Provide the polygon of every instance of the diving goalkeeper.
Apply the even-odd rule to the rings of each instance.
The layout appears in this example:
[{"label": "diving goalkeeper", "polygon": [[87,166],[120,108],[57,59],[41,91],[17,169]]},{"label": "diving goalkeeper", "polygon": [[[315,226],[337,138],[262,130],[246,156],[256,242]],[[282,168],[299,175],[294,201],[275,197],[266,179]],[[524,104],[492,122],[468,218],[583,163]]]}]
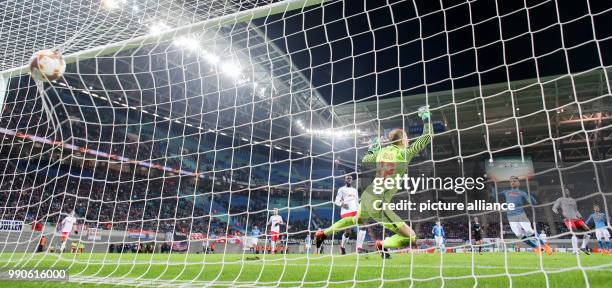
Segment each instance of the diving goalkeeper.
[{"label": "diving goalkeeper", "polygon": [[[320,231],[315,234],[315,243],[318,249],[328,236],[358,224],[363,225],[371,218],[382,225],[388,230],[392,231],[394,235],[376,243],[376,248],[380,251],[383,258],[390,258],[387,248],[399,248],[416,244],[416,233],[392,210],[375,209],[374,205],[376,200],[380,200],[384,203],[389,203],[397,191],[397,184],[391,189],[386,189],[381,193],[375,193],[373,182],[366,188],[361,197],[360,205],[356,216],[341,219],[324,231]],[[376,165],[376,178],[393,178],[399,174],[405,174],[407,170],[407,164],[428,145],[431,140],[431,124],[425,124],[423,133],[413,144],[408,147],[408,138],[406,132],[400,129],[394,129],[389,133],[387,145],[381,149],[380,143],[374,143],[362,159],[362,163],[366,165]],[[426,106],[419,109],[418,115],[423,121],[428,122],[430,114]]]}]

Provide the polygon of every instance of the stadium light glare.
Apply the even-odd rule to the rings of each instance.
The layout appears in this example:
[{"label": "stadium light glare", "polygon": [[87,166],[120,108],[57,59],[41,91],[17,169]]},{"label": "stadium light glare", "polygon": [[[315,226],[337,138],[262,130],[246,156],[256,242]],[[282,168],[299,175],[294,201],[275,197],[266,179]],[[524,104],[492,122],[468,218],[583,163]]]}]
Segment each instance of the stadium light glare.
[{"label": "stadium light glare", "polygon": [[261,87],[258,92],[260,97],[266,96],[265,95],[266,89],[265,87]]},{"label": "stadium light glare", "polygon": [[308,134],[313,134],[319,136],[340,136],[340,137],[352,135],[355,134],[363,135],[368,134],[358,129],[342,130],[329,128],[327,129],[306,129],[301,119],[297,119],[299,120],[296,120],[296,125],[304,132]]},{"label": "stadium light glare", "polygon": [[231,77],[231,78],[238,79],[241,74],[241,70],[239,65],[235,62],[231,61],[230,61],[223,63],[221,66],[221,71],[225,74]]},{"label": "stadium light glare", "polygon": [[103,8],[110,10],[112,10],[120,8],[120,5],[126,2],[124,1],[126,0],[102,0],[101,3]]},{"label": "stadium light glare", "polygon": [[306,133],[309,134],[313,134],[319,136],[335,137],[339,137],[350,136],[355,134],[362,135],[367,135],[367,133],[358,129],[343,130],[335,129],[306,129],[303,124],[301,120],[298,119],[296,122],[297,126],[301,129]]},{"label": "stadium light glare", "polygon": [[202,55],[205,60],[210,64],[212,65],[216,65],[220,62],[220,58],[216,55],[212,53],[206,52],[208,51],[203,51]]},{"label": "stadium light glare", "polygon": [[160,21],[150,26],[149,30],[149,34],[154,35],[159,34],[165,31],[170,29],[170,26]]},{"label": "stadium light glare", "polygon": [[189,50],[196,51],[200,49],[200,45],[196,38],[188,37],[183,36],[178,38],[174,40],[174,44],[179,47],[182,48]]}]

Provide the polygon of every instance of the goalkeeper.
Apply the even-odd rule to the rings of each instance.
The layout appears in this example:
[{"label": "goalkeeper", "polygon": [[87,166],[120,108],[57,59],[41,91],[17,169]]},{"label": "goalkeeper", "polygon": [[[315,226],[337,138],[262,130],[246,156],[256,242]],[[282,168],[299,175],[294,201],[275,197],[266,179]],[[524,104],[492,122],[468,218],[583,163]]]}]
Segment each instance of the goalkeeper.
[{"label": "goalkeeper", "polygon": [[[373,182],[365,190],[362,195],[359,208],[356,216],[341,219],[324,231],[320,231],[315,234],[315,243],[318,249],[328,236],[358,224],[363,225],[371,218],[382,225],[388,230],[394,233],[394,235],[376,243],[376,248],[380,251],[383,258],[390,258],[387,248],[399,248],[416,244],[416,235],[412,228],[401,219],[393,210],[378,210],[374,206],[376,200],[380,200],[384,203],[389,203],[397,191],[396,185],[391,189],[386,189],[381,193],[375,193]],[[362,160],[363,164],[376,165],[376,178],[393,178],[397,175],[407,173],[407,164],[428,145],[431,140],[431,124],[425,124],[423,133],[413,144],[408,147],[408,138],[406,132],[400,129],[394,129],[389,133],[387,146],[381,148],[380,143],[373,143]],[[429,121],[429,112],[427,107],[421,107],[417,115],[425,122]]]}]

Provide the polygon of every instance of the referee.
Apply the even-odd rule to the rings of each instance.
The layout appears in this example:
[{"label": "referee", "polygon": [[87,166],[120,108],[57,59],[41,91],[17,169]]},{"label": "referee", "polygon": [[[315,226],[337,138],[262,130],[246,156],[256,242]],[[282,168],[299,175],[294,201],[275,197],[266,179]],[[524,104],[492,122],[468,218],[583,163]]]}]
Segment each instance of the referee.
[{"label": "referee", "polygon": [[480,255],[482,252],[482,227],[477,216],[473,218],[472,231],[474,243],[476,245],[478,245],[478,251]]}]

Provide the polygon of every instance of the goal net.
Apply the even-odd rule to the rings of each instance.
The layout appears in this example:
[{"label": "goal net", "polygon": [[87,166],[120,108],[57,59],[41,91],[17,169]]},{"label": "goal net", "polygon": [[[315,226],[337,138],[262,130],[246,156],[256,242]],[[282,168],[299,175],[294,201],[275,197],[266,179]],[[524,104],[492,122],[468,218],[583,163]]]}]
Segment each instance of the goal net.
[{"label": "goal net", "polygon": [[[372,285],[493,286],[565,286],[567,281],[594,288],[610,280],[609,213],[612,161],[611,26],[612,6],[602,1],[337,1],[333,0],[235,1],[146,0],[20,1],[0,2],[0,36],[5,45],[0,60],[0,154],[0,274],[17,269],[30,271],[63,270],[75,283],[159,286],[368,286]],[[370,155],[378,165],[385,158],[376,153],[403,146],[397,127],[406,134],[411,148],[402,153],[399,173],[423,183],[384,191],[381,202],[397,204],[394,213],[364,216],[367,200],[379,171],[363,162]],[[36,82],[28,75],[31,54],[44,49],[60,50],[67,64],[66,73],[57,81]],[[363,202],[354,207],[336,194],[346,183],[349,175]],[[414,230],[415,239],[395,245],[394,238],[410,239],[405,229]],[[504,210],[492,204],[516,205],[516,209]],[[416,207],[396,208],[410,202]]]}]

